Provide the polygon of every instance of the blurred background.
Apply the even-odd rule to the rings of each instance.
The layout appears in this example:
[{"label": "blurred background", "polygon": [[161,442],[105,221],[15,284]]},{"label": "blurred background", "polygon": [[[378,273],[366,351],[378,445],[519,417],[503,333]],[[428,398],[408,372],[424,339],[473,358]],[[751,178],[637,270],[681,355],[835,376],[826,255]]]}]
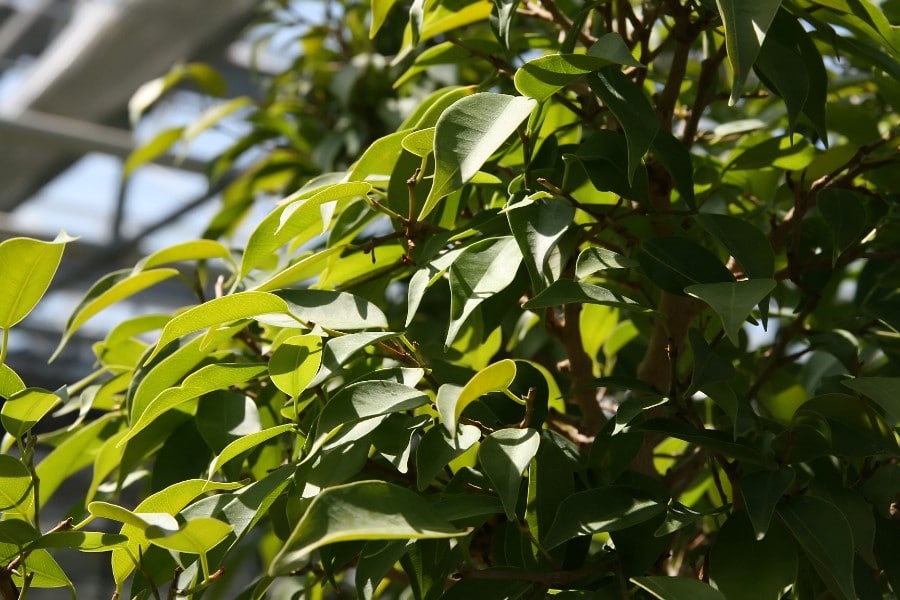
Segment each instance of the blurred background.
[{"label": "blurred background", "polygon": [[[206,175],[207,161],[234,142],[247,129],[238,112],[201,134],[175,156],[167,154],[124,177],[123,164],[132,151],[166,128],[191,123],[212,106],[237,96],[258,97],[266,74],[281,71],[289,65],[297,46],[274,38],[259,44],[262,28],[254,25],[264,2],[257,0],[0,0],[0,240],[19,235],[52,240],[62,229],[79,240],[68,246],[52,289],[30,317],[12,332],[9,363],[29,385],[53,389],[89,373],[93,359],[88,344],[102,335],[107,326],[130,315],[179,306],[196,300],[184,284],[162,285],[108,310],[104,317],[91,321],[50,368],[46,365],[72,308],[102,274],[132,265],[141,256],[175,242],[200,237],[215,210],[219,186],[211,185]],[[190,85],[179,86],[159,102],[133,127],[129,121],[128,102],[142,84],[167,74],[173,64],[190,62],[208,63],[225,78],[225,95],[214,99]],[[322,12],[308,2],[305,12]]]}]

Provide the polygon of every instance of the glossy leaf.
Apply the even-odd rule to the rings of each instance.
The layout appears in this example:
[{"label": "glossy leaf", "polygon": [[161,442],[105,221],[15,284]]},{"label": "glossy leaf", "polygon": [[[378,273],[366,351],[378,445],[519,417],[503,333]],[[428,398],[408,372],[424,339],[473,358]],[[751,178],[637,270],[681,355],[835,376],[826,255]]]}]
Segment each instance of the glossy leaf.
[{"label": "glossy leaf", "polygon": [[562,279],[553,283],[544,290],[523,304],[524,308],[530,309],[551,307],[574,303],[581,303],[596,304],[622,308],[644,310],[632,300],[604,288],[590,284],[566,279]]},{"label": "glossy leaf", "polygon": [[531,201],[527,201],[507,207],[507,215],[510,225],[510,229],[519,247],[532,283],[532,289],[537,293],[561,276],[563,259],[559,252],[558,244],[574,220],[575,208],[560,199],[538,199]]},{"label": "glossy leaf", "polygon": [[197,554],[206,554],[225,539],[234,530],[231,526],[216,519],[205,517],[198,517],[190,520],[176,531],[171,532],[159,527],[151,525],[146,531],[148,539],[154,544],[173,551]]},{"label": "glossy leaf", "polygon": [[481,431],[474,425],[460,424],[458,434],[454,437],[447,433],[446,428],[438,426],[432,427],[422,437],[416,449],[416,463],[417,489],[421,492],[427,488],[437,474],[454,459],[473,446],[481,437]]},{"label": "glossy leaf", "polygon": [[541,541],[547,549],[553,548],[574,537],[624,529],[651,519],[666,512],[666,505],[650,500],[637,498],[625,487],[598,487],[573,494],[561,501],[552,525]]},{"label": "glossy leaf", "polygon": [[268,365],[270,376],[274,384],[287,395],[293,397],[298,397],[315,376],[320,366],[322,358],[322,338],[314,335],[292,336],[281,343],[273,352]]},{"label": "glossy leaf", "polygon": [[771,279],[752,279],[743,281],[724,283],[694,284],[684,288],[685,292],[706,302],[720,317],[725,333],[736,347],[739,343],[738,334],[745,321],[755,306],[773,291],[777,283]]},{"label": "glossy leaf", "polygon": [[435,173],[432,187],[419,215],[420,220],[426,217],[437,205],[441,199],[458,189],[472,177],[531,113],[536,104],[532,99],[484,92],[462,98],[444,111],[435,126]]},{"label": "glossy leaf", "polygon": [[729,103],[734,105],[742,93],[746,79],[759,53],[767,31],[781,4],[781,0],[762,0],[750,3],[739,0],[716,0],[724,28],[728,59],[732,68],[733,80]]},{"label": "glossy leaf", "polygon": [[450,325],[445,343],[446,347],[453,343],[469,316],[486,298],[498,293],[512,283],[522,258],[516,240],[512,237],[502,237],[482,240],[469,245],[450,266],[449,274],[451,298],[450,305]]},{"label": "glossy leaf", "polygon": [[182,312],[170,320],[163,329],[156,347],[146,361],[151,360],[169,343],[191,333],[243,319],[269,314],[289,315],[290,311],[286,302],[277,296],[264,292],[248,291],[217,298]]},{"label": "glossy leaf", "polygon": [[210,479],[225,464],[229,461],[250,450],[278,436],[294,429],[294,425],[290,424],[283,424],[245,435],[228,444],[215,458],[210,465],[209,470]]},{"label": "glossy leaf", "polygon": [[641,90],[617,68],[607,67],[587,78],[592,89],[615,116],[625,133],[628,149],[628,182],[631,184],[643,156],[649,149],[659,130],[660,124],[655,112]]},{"label": "glossy leaf", "polygon": [[536,430],[527,428],[525,429],[501,429],[486,437],[481,443],[478,453],[479,461],[501,499],[507,516],[511,521],[516,519],[516,506],[518,501],[523,473],[536,454],[540,443],[540,436]]},{"label": "glossy leaf", "polygon": [[401,146],[407,151],[417,156],[422,157],[429,156],[434,150],[435,127],[429,127],[409,134],[404,137],[401,142]]},{"label": "glossy leaf", "polygon": [[178,270],[169,268],[159,268],[133,273],[129,270],[116,271],[102,278],[92,286],[68,319],[62,339],[50,360],[56,358],[73,334],[90,319],[105,309],[163,281],[178,275]]},{"label": "glossy leaf", "polygon": [[46,292],[59,266],[65,245],[73,239],[63,233],[51,243],[29,238],[12,238],[0,243],[0,265],[3,265],[3,274],[5,293],[0,296],[0,328],[8,329],[19,322],[31,312]]},{"label": "glossy leaf", "polygon": [[491,392],[506,391],[516,377],[517,370],[514,360],[504,359],[486,367],[474,375],[463,388],[451,392],[450,388],[439,390],[437,404],[444,426],[452,436],[456,436],[460,416],[469,405],[482,396]]},{"label": "glossy leaf", "polygon": [[58,394],[38,388],[27,388],[10,397],[0,409],[0,421],[7,433],[18,438],[22,436],[33,427],[57,405],[63,401]]},{"label": "glossy leaf", "polygon": [[402,384],[386,381],[363,381],[348,386],[328,402],[322,411],[317,424],[317,436],[322,439],[334,434],[337,427],[373,417],[415,408],[426,404],[429,400],[426,395],[415,389]]},{"label": "glossy leaf", "polygon": [[725,600],[725,596],[713,587],[700,581],[683,577],[650,576],[631,578],[633,582],[660,600]]},{"label": "glossy leaf", "polygon": [[542,103],[558,91],[570,83],[609,64],[610,61],[597,56],[581,54],[552,54],[531,59],[516,71],[514,81],[517,91]]},{"label": "glossy leaf", "polygon": [[273,575],[288,573],[304,562],[309,554],[318,548],[332,543],[356,540],[420,539],[457,537],[464,534],[434,512],[423,499],[412,491],[386,482],[376,481],[361,481],[329,488],[316,496],[269,568],[269,573]]},{"label": "glossy leaf", "polygon": [[349,293],[320,290],[303,289],[301,290],[284,290],[277,292],[277,296],[285,301],[293,318],[270,318],[269,322],[283,326],[290,326],[290,319],[295,318],[309,325],[313,324],[330,329],[345,330],[352,330],[387,327],[387,319],[379,307],[361,297]]},{"label": "glossy leaf", "polygon": [[367,347],[392,338],[397,337],[398,333],[388,332],[362,332],[338,336],[327,340],[322,351],[321,367],[316,375],[307,387],[319,385],[330,377],[340,372],[343,365],[355,354]]},{"label": "glossy leaf", "polygon": [[779,515],[832,593],[841,598],[852,599],[857,598],[853,576],[854,541],[852,531],[845,517],[833,504],[812,496],[798,496],[780,504],[777,510]]}]

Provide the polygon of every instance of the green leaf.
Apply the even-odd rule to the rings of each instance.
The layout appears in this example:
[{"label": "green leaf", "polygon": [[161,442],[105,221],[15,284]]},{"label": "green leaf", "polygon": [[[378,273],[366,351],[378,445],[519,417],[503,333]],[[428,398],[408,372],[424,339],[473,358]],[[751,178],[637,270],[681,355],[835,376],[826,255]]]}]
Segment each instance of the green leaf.
[{"label": "green leaf", "polygon": [[[445,0],[438,3],[427,3],[422,25],[417,39],[420,43],[451,30],[486,20],[489,16],[493,6],[489,0]],[[396,57],[395,62],[405,57],[414,48],[412,26],[410,22],[405,30],[401,49]]]},{"label": "green leaf", "polygon": [[359,600],[370,600],[373,596],[378,585],[407,551],[411,542],[403,540],[383,542],[374,541],[368,542],[360,553],[359,560],[356,566],[355,582]]},{"label": "green leaf", "polygon": [[799,170],[808,166],[818,155],[815,149],[804,139],[798,135],[784,135],[786,136],[768,138],[748,148],[738,149],[738,153],[726,168],[736,170],[754,170],[774,167],[785,170]]},{"label": "green leaf", "polygon": [[183,138],[186,143],[191,141],[199,135],[221,121],[229,115],[245,107],[253,106],[253,100],[246,96],[239,96],[226,101],[217,103],[212,105],[186,127],[183,134]]},{"label": "green leaf", "polygon": [[727,600],[723,594],[709,585],[697,580],[683,577],[650,576],[632,578],[631,581],[660,600]]},{"label": "green leaf", "polygon": [[23,381],[15,371],[5,363],[0,363],[0,398],[8,398],[21,391],[26,387]]},{"label": "green leaf", "polygon": [[640,424],[632,429],[663,433],[669,436],[692,443],[704,448],[722,453],[727,457],[738,459],[754,464],[770,465],[770,459],[755,447],[749,444],[733,441],[732,435],[723,431],[695,427],[683,421],[672,418],[654,418]]},{"label": "green leaf", "polygon": [[559,90],[574,81],[607,65],[611,62],[600,57],[582,54],[551,54],[530,60],[517,70],[514,77],[515,88],[524,96],[528,96],[542,103]]},{"label": "green leaf", "polygon": [[781,4],[781,0],[760,0],[753,2],[745,2],[741,0],[715,0],[725,28],[726,47],[733,74],[733,80],[729,104],[734,105],[740,97],[747,77],[758,56],[766,34]]},{"label": "green leaf", "polygon": [[371,0],[371,18],[369,32],[370,39],[373,39],[384,23],[391,9],[397,1],[395,0]]},{"label": "green leaf", "polygon": [[211,480],[213,475],[224,465],[229,461],[246,452],[282,434],[294,429],[294,424],[284,424],[269,428],[240,437],[227,445],[212,461],[209,468],[209,476]]},{"label": "green leaf", "polygon": [[127,537],[120,534],[97,532],[71,531],[59,531],[46,534],[28,544],[27,549],[52,548],[69,548],[76,549],[80,552],[106,552],[122,546],[129,541]]},{"label": "green leaf", "polygon": [[728,250],[741,266],[748,277],[752,279],[771,279],[774,273],[775,259],[771,244],[765,234],[758,228],[746,220],[732,216],[715,214],[702,214],[695,217],[699,224],[707,231],[716,237]]},{"label": "green leaf", "polygon": [[740,488],[746,510],[757,540],[762,540],[766,535],[772,517],[778,503],[794,482],[795,474],[791,469],[781,468],[777,470],[760,471],[749,473],[742,478]]},{"label": "green leaf", "polygon": [[426,217],[437,205],[440,200],[458,189],[473,176],[532,112],[537,103],[533,99],[484,92],[462,98],[445,110],[435,125],[435,172],[432,187],[419,215],[419,219]]},{"label": "green leaf", "polygon": [[268,367],[272,381],[279,389],[292,398],[297,398],[313,379],[319,369],[322,358],[322,338],[315,335],[301,335],[291,337],[283,341],[272,353]]},{"label": "green leaf", "polygon": [[275,273],[270,277],[252,288],[257,291],[271,291],[287,287],[296,283],[321,275],[335,255],[339,255],[347,249],[347,245],[337,245],[326,249],[320,250],[302,258]]},{"label": "green leaf", "polygon": [[190,520],[182,527],[174,532],[152,525],[146,531],[148,539],[155,545],[174,551],[195,554],[206,554],[225,539],[233,530],[232,526],[214,518],[206,517],[199,517]]},{"label": "green leaf", "polygon": [[730,600],[780,600],[784,589],[796,579],[797,569],[797,548],[789,533],[778,523],[772,527],[767,536],[761,540],[756,537],[749,521],[743,513],[737,512],[732,514],[716,535],[716,540],[710,552],[709,565],[710,577],[722,593]]},{"label": "green leaf", "polygon": [[610,269],[629,268],[638,266],[638,261],[621,255],[602,247],[588,247],[580,253],[576,262],[576,276],[581,279],[585,278],[597,272]]},{"label": "green leaf", "polygon": [[561,255],[558,245],[560,240],[574,221],[575,208],[561,199],[540,200],[526,201],[507,207],[507,216],[511,231],[519,247],[530,276],[533,290],[537,293],[558,278],[562,271],[564,259]]},{"label": "green leaf", "polygon": [[540,442],[540,436],[536,430],[507,428],[496,431],[482,440],[478,453],[479,461],[485,473],[491,481],[503,504],[507,517],[512,521],[516,519],[516,511],[521,485],[522,475],[537,452]]},{"label": "green leaf", "polygon": [[152,139],[146,143],[141,145],[131,152],[127,158],[123,170],[123,176],[127,177],[132,174],[134,170],[141,166],[158,158],[170,150],[182,137],[185,127],[175,127],[162,130]]},{"label": "green leaf", "polygon": [[150,81],[140,86],[130,99],[128,105],[129,118],[132,125],[136,124],[144,112],[167,92],[186,79],[191,79],[204,91],[213,96],[223,96],[227,86],[223,77],[214,69],[208,65],[201,63],[188,63],[175,65],[168,74]]},{"label": "green leaf", "polygon": [[32,479],[27,467],[19,460],[11,456],[0,454],[0,511],[13,511],[21,513],[27,513],[34,499],[31,493]]},{"label": "green leaf", "polygon": [[515,378],[517,371],[515,362],[509,359],[504,359],[486,367],[474,375],[461,390],[455,386],[443,386],[439,389],[436,404],[445,427],[451,436],[456,436],[460,416],[469,404],[486,394],[499,391],[507,391]]},{"label": "green leaf", "polygon": [[624,529],[649,520],[666,512],[666,505],[650,500],[636,498],[633,489],[617,486],[595,488],[573,494],[561,501],[553,523],[541,541],[547,549],[551,549],[575,537]]},{"label": "green leaf", "polygon": [[575,303],[581,304],[586,303],[617,307],[622,308],[644,310],[635,301],[604,288],[594,285],[568,279],[562,279],[553,283],[544,290],[523,304],[523,308],[530,309],[552,307]]},{"label": "green leaf", "polygon": [[697,212],[694,190],[693,171],[693,164],[691,155],[686,146],[676,137],[663,129],[659,130],[651,143],[654,154],[659,161],[673,177],[675,186],[684,201],[692,212]]},{"label": "green leaf", "polygon": [[435,127],[430,127],[410,133],[403,138],[400,145],[407,151],[419,157],[426,157],[434,151]]},{"label": "green leaf", "polygon": [[62,401],[58,394],[39,388],[26,388],[8,399],[0,409],[0,421],[7,433],[17,438],[21,437],[35,425],[57,405]]},{"label": "green leaf", "polygon": [[598,95],[620,123],[627,139],[628,155],[628,182],[631,183],[644,155],[650,147],[655,138],[660,126],[656,113],[640,88],[617,68],[607,67],[589,76],[588,81],[592,90]]},{"label": "green leaf", "polygon": [[291,312],[284,300],[277,296],[266,292],[247,291],[237,293],[214,299],[180,313],[169,321],[163,329],[156,347],[145,362],[150,361],[168,344],[187,334],[239,320],[269,314],[289,315]]},{"label": "green leaf", "polygon": [[832,187],[827,187],[816,194],[817,207],[825,220],[831,232],[834,243],[834,258],[859,240],[866,232],[867,213],[865,205],[858,192]]},{"label": "green leaf", "polygon": [[309,507],[267,570],[271,576],[286,574],[305,563],[307,556],[316,549],[332,543],[357,540],[420,539],[458,537],[467,532],[458,530],[436,513],[426,501],[410,490],[383,481],[360,481],[326,489],[314,498]]},{"label": "green leaf", "polygon": [[8,329],[20,321],[29,314],[46,292],[59,266],[65,244],[74,239],[62,233],[52,243],[29,238],[13,238],[0,243],[0,263],[3,267],[4,293],[0,295],[0,328]]},{"label": "green leaf", "polygon": [[[293,316],[310,325],[314,324],[324,328],[340,330],[349,330],[375,328],[386,328],[388,324],[385,315],[378,306],[361,297],[345,292],[305,289],[296,290],[280,290],[275,295],[284,300]],[[269,318],[266,322],[282,326],[290,326],[290,319],[285,318],[275,319]]]},{"label": "green leaf", "polygon": [[824,500],[809,495],[794,497],[780,504],[777,510],[780,517],[799,544],[831,592],[840,598],[851,600],[857,598],[853,576],[854,538],[849,524],[840,510],[832,504]]},{"label": "green leaf", "polygon": [[469,316],[485,299],[498,293],[512,283],[522,259],[516,240],[510,236],[480,240],[466,247],[449,268],[450,300],[450,323],[445,344],[446,348],[451,345]]},{"label": "green leaf", "polygon": [[734,282],[734,278],[716,256],[695,242],[686,238],[672,236],[646,239],[638,252],[637,257],[642,269],[654,284],[671,293],[685,295],[684,289],[691,285],[703,283]]},{"label": "green leaf", "polygon": [[51,362],[57,357],[73,334],[85,323],[98,313],[112,305],[134,295],[139,292],[179,274],[176,269],[168,268],[145,270],[134,274],[131,270],[122,270],[111,273],[102,278],[93,285],[71,314],[67,322],[62,339],[50,359]]},{"label": "green leaf", "polygon": [[69,587],[73,600],[76,596],[75,588],[63,570],[49,552],[40,548],[30,553],[19,573],[13,574],[12,578],[15,583],[21,587],[24,581],[23,574],[30,572],[33,576],[30,583],[31,588],[48,588]]},{"label": "green leaf", "polygon": [[608,191],[628,199],[644,202],[649,200],[649,181],[647,169],[639,164],[634,176],[629,179],[629,149],[627,137],[621,132],[604,129],[592,133],[580,143],[574,155],[563,155],[563,160],[570,164],[575,160],[579,162],[592,184],[597,190]]},{"label": "green leaf", "polygon": [[[0,521],[0,543],[9,544],[18,548],[23,548],[41,537],[41,533],[29,523],[23,520],[10,518]],[[1,560],[6,557],[0,557]]]},{"label": "green leaf", "polygon": [[216,258],[221,259],[228,264],[232,271],[236,271],[236,265],[230,252],[225,246],[213,240],[203,239],[198,239],[177,244],[155,252],[138,262],[134,268],[135,272],[144,271],[165,264],[181,262],[206,260]]},{"label": "green leaf", "polygon": [[664,537],[711,516],[715,516],[729,512],[731,505],[725,505],[702,511],[694,510],[672,499],[668,506],[666,519],[654,533],[654,537]]},{"label": "green leaf", "polygon": [[343,365],[356,353],[366,347],[398,336],[398,333],[390,332],[362,332],[343,335],[328,339],[325,343],[322,354],[321,366],[318,372],[307,387],[313,387],[322,383],[334,374],[339,373]]},{"label": "green leaf", "polygon": [[719,316],[722,322],[725,333],[735,346],[739,345],[739,332],[743,324],[755,306],[775,289],[777,282],[771,279],[752,279],[738,282],[699,284],[691,285],[684,288],[685,292],[706,302]]},{"label": "green leaf", "polygon": [[842,380],[843,385],[868,397],[882,408],[896,427],[900,422],[900,377],[862,377],[853,379]]},{"label": "green leaf", "polygon": [[347,386],[326,404],[319,417],[317,428],[317,439],[323,441],[335,433],[340,426],[382,415],[416,408],[429,402],[428,396],[412,387],[389,381],[361,381]]},{"label": "green leaf", "polygon": [[[729,360],[712,349],[697,329],[691,328],[688,333],[689,342],[694,358],[694,365],[691,383],[689,390],[691,392],[704,389],[711,384],[732,381],[736,375],[735,368]],[[728,414],[733,418],[737,415]]]},{"label": "green leaf", "polygon": [[448,434],[445,428],[440,426],[433,427],[423,434],[416,450],[416,464],[417,488],[420,492],[425,490],[436,476],[454,459],[473,446],[481,437],[481,431],[474,425],[461,424],[455,437]]},{"label": "green leaf", "polygon": [[588,48],[587,55],[594,57],[598,57],[615,64],[640,68],[645,68],[645,66],[634,58],[625,41],[619,33],[609,32],[600,36],[595,43]]},{"label": "green leaf", "polygon": [[144,430],[165,413],[191,400],[213,391],[242,385],[266,372],[266,364],[221,363],[208,365],[193,372],[179,386],[166,389],[158,395],[140,412],[133,410],[132,415],[133,423],[127,435],[119,441],[118,446],[123,446]]}]

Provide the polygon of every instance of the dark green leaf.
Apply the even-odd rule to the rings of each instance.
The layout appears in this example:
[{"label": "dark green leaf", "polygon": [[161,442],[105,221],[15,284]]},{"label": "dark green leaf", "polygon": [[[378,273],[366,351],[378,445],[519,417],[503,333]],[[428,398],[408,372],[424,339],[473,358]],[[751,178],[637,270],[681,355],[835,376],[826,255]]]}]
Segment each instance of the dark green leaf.
[{"label": "dark green leaf", "polygon": [[632,582],[644,589],[660,600],[726,600],[724,595],[709,585],[694,579],[682,577],[648,576],[632,578]]},{"label": "dark green leaf", "polygon": [[647,310],[637,305],[635,301],[604,288],[590,284],[568,279],[562,279],[553,283],[544,290],[526,302],[522,307],[529,309],[554,307],[574,303],[589,303],[643,311]]},{"label": "dark green leaf", "polygon": [[741,0],[715,0],[725,29],[726,47],[733,74],[733,81],[730,99],[730,104],[735,104],[742,93],[746,79],[759,53],[767,31],[781,4],[781,0],[760,0],[753,2],[745,2]]},{"label": "dark green leaf", "polygon": [[749,519],[752,525],[757,540],[761,540],[765,537],[776,506],[793,483],[795,478],[794,472],[786,467],[777,470],[752,472],[744,476],[741,481],[741,492]]},{"label": "dark green leaf", "polygon": [[702,283],[734,282],[734,278],[716,256],[695,242],[686,238],[676,237],[659,237],[645,240],[638,252],[637,257],[642,269],[654,284],[669,292],[685,296],[684,289],[691,285]]},{"label": "dark green leaf", "polygon": [[478,454],[480,464],[501,498],[507,517],[511,520],[516,520],[516,509],[521,485],[522,475],[537,452],[541,437],[535,429],[516,429],[508,428],[499,430],[486,437],[480,445]]}]

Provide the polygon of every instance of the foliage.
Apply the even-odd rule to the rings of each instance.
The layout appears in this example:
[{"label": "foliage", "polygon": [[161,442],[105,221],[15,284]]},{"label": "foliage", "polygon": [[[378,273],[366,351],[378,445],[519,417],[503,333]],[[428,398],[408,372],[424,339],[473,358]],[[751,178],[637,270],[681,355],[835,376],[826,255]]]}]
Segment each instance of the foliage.
[{"label": "foliage", "polygon": [[[883,598],[900,591],[900,452],[900,328],[897,157],[900,62],[897,1],[848,0],[515,2],[515,0],[372,1],[329,5],[335,19],[302,30],[303,56],[273,80],[266,99],[217,106],[194,126],[163,134],[129,162],[130,169],[235,111],[246,111],[250,131],[212,164],[216,180],[253,149],[259,158],[230,181],[206,239],[180,243],[97,282],[71,316],[63,340],[105,308],[165,279],[223,272],[223,278],[198,290],[198,303],[177,313],[124,320],[94,346],[98,371],[57,392],[27,387],[8,366],[0,365],[4,454],[0,455],[0,598],[19,597],[15,587],[73,587],[53,556],[60,548],[109,553],[118,597],[264,597],[269,589],[319,598],[324,588],[353,589],[359,597],[527,598],[550,592],[561,598]],[[49,243],[20,239],[0,244],[6,289],[0,302],[4,357],[10,329],[33,308],[49,284],[67,239]],[[40,512],[65,480],[89,468],[92,484],[71,504],[71,519],[47,528]],[[225,244],[252,202],[266,193],[284,196],[244,243]],[[131,106],[134,118],[180,79],[213,77],[192,65],[142,89]],[[35,428],[56,409],[77,416],[72,427],[40,436],[50,453],[37,460]],[[257,565],[251,583],[229,577],[246,563]],[[287,8],[272,13],[276,31],[293,17]],[[100,533],[100,520],[115,521],[117,533]]]}]

